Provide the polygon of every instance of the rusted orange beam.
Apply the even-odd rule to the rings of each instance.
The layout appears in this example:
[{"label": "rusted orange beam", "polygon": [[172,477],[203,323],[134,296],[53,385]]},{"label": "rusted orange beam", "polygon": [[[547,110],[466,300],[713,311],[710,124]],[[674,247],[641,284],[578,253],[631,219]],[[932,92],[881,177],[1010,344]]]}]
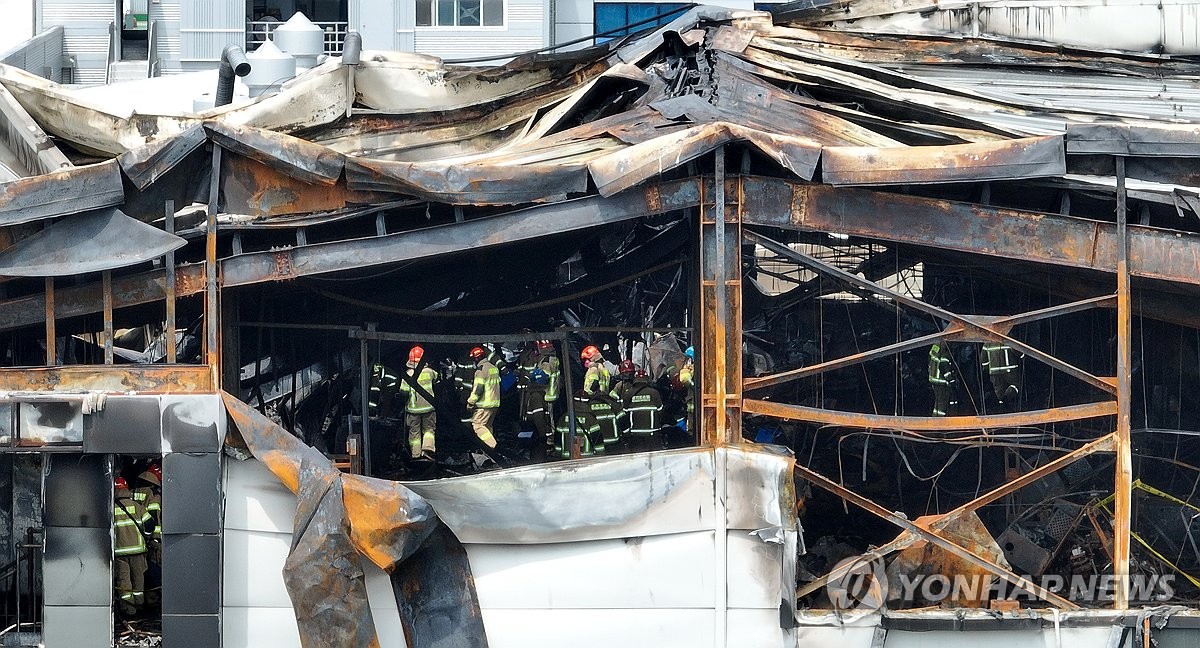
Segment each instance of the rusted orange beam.
[{"label": "rusted orange beam", "polygon": [[941,332],[907,340],[876,349],[817,364],[765,376],[748,378],[744,382],[744,388],[747,392],[791,381],[813,376],[830,371],[915,349],[927,346],[963,330],[959,325],[952,325]]},{"label": "rusted orange beam", "polygon": [[1079,606],[1055,594],[977,554],[961,546],[934,529],[921,527],[904,517],[849,489],[805,466],[796,463],[795,468],[807,480],[862,508],[939,547],[962,558],[968,562],[1001,578],[1015,586],[1063,609],[1078,609]]},{"label": "rusted orange beam", "polygon": [[1012,338],[980,321],[961,316],[897,291],[882,286],[874,282],[802,253],[758,233],[748,231],[744,234],[748,240],[782,256],[786,257],[815,272],[821,273],[850,285],[857,287],[931,315],[948,323],[956,323],[963,327],[966,333],[978,339],[990,339],[1002,342],[1024,354],[1106,392],[1116,393],[1115,386],[1104,380],[1021,341]]},{"label": "rusted orange beam", "polygon": [[[1063,468],[1086,456],[1099,452],[1111,451],[1113,447],[1113,435],[1109,434],[1064,455],[992,490],[948,512],[935,516],[929,516],[934,519],[928,526],[934,529],[942,529],[960,516],[983,507],[1015,491]],[[882,557],[907,548],[920,539],[907,531],[902,531],[893,541],[865,554],[864,557]],[[851,567],[847,565],[839,570],[835,569],[813,581],[796,592],[798,598],[814,591],[820,587],[844,574]],[[1106,546],[1106,552],[1112,553]]]},{"label": "rusted orange beam", "polygon": [[891,416],[838,411],[745,398],[742,409],[749,414],[758,414],[793,420],[855,428],[941,432],[1022,427],[1115,415],[1117,411],[1117,402],[1110,401],[1023,412],[976,416],[925,417]]},{"label": "rusted orange beam", "polygon": [[1116,472],[1114,478],[1113,566],[1115,579],[1114,588],[1114,608],[1127,610],[1129,603],[1129,567],[1131,544],[1132,457],[1131,440],[1131,383],[1132,357],[1129,248],[1126,201],[1125,160],[1124,156],[1116,156],[1117,231],[1117,347],[1116,374],[1118,411],[1115,435]]},{"label": "rusted orange beam", "polygon": [[92,391],[114,393],[136,392],[149,394],[162,393],[202,393],[216,391],[208,367],[197,365],[121,365],[109,366],[69,365],[56,367],[15,368],[0,369],[0,391]]}]

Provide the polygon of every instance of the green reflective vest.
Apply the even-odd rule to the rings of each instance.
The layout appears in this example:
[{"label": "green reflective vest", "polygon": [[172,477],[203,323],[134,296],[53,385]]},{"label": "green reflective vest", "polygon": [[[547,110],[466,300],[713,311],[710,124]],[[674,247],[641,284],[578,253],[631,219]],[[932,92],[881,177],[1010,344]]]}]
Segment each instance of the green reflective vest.
[{"label": "green reflective vest", "polygon": [[938,344],[935,344],[930,347],[929,355],[928,378],[930,383],[936,385],[940,384],[947,385],[955,382],[952,360],[948,349]]},{"label": "green reflective vest", "polygon": [[1017,368],[1017,360],[1015,352],[1011,347],[1003,343],[988,343],[983,346],[985,357],[981,364],[987,368],[990,375],[1001,374],[1011,372]]},{"label": "green reflective vest", "polygon": [[500,376],[499,371],[495,365],[488,361],[484,361],[479,364],[474,376],[471,393],[467,402],[481,409],[497,409],[500,404]]},{"label": "green reflective vest", "polygon": [[[580,442],[581,456],[593,456],[604,452],[605,448],[599,424],[589,412],[576,407],[576,437]],[[563,414],[559,419],[556,429],[554,448],[554,453],[563,458],[570,458],[571,454],[570,429],[569,414]]]},{"label": "green reflective vest", "polygon": [[608,394],[610,390],[610,385],[611,377],[609,371],[601,362],[597,361],[592,363],[587,369],[583,383],[584,392],[590,395],[599,393]]},{"label": "green reflective vest", "polygon": [[[407,398],[406,412],[413,414],[424,414],[434,410],[434,406],[420,393],[412,388],[407,380],[401,380],[399,389]],[[426,366],[416,378],[417,384],[432,396],[434,383],[439,375],[433,368]],[[407,370],[407,374],[411,377],[415,365]]]},{"label": "green reflective vest", "polygon": [[147,552],[146,539],[143,532],[152,521],[150,514],[142,504],[130,494],[116,498],[114,505],[114,552],[117,556],[141,554]]}]

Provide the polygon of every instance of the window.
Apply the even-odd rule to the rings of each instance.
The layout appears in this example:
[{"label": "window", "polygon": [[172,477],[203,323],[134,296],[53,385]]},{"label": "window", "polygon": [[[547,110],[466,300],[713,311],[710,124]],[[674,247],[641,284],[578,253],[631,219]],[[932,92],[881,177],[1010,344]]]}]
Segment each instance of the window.
[{"label": "window", "polygon": [[489,26],[504,26],[504,0],[416,0],[416,26],[468,27]]},{"label": "window", "polygon": [[595,39],[599,43],[645,29],[663,25],[678,17],[689,5],[681,3],[627,2],[596,2],[594,6],[594,32],[600,34],[616,30]]}]

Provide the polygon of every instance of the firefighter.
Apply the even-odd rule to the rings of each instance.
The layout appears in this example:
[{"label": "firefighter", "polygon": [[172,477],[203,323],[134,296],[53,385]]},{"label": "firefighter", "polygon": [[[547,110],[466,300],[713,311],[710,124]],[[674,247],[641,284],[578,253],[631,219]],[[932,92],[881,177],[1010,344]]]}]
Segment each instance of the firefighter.
[{"label": "firefighter", "polygon": [[467,403],[468,409],[473,410],[471,421],[474,432],[481,442],[490,449],[494,449],[497,444],[494,434],[494,423],[500,403],[500,380],[499,371],[495,365],[487,359],[487,354],[483,348],[478,346],[471,349],[468,356],[476,362],[476,369]]},{"label": "firefighter", "polygon": [[597,347],[593,345],[588,345],[581,351],[581,360],[586,370],[583,383],[583,389],[586,394],[593,395],[601,393],[608,394],[610,390],[611,376]]},{"label": "firefighter", "polygon": [[[436,449],[435,437],[436,423],[436,413],[433,403],[424,395],[412,387],[408,380],[401,380],[400,385],[400,393],[406,397],[405,420],[410,458],[415,459],[424,458],[433,459]],[[406,375],[430,396],[433,396],[434,384],[438,377],[437,371],[428,365],[423,366],[418,374],[414,374],[423,359],[424,349],[420,346],[413,346],[408,355]]]},{"label": "firefighter", "polygon": [[472,410],[467,404],[470,395],[476,369],[476,361],[469,354],[460,361],[452,362],[453,379],[456,392],[459,396],[460,414],[460,422],[469,426],[472,421]]},{"label": "firefighter", "polygon": [[660,394],[653,384],[644,370],[638,370],[628,389],[624,390],[623,407],[629,421],[630,426],[627,437],[627,448],[633,452],[659,450],[664,447],[664,439],[661,432],[663,403]]},{"label": "firefighter", "polygon": [[626,437],[631,429],[630,414],[628,410],[626,396],[633,387],[638,368],[633,361],[626,359],[619,364],[615,382],[610,394],[618,406],[617,425],[622,438]]},{"label": "firefighter", "polygon": [[114,586],[118,608],[122,615],[129,617],[136,615],[145,604],[145,576],[147,569],[147,530],[153,520],[144,505],[135,499],[125,479],[119,476],[114,479]]},{"label": "firefighter", "polygon": [[685,398],[687,418],[687,430],[694,434],[695,426],[695,417],[694,412],[695,408],[694,359],[695,352],[693,346],[688,346],[685,351],[685,361],[683,367],[679,370],[678,378],[681,388],[685,390]]},{"label": "firefighter", "polygon": [[140,485],[132,491],[133,498],[145,507],[146,511],[151,517],[151,521],[144,530],[148,533],[146,558],[148,563],[145,581],[146,602],[153,605],[159,603],[161,590],[162,540],[161,488],[162,484],[161,466],[156,462],[152,462],[138,477]]},{"label": "firefighter", "polygon": [[382,417],[387,418],[392,416],[394,402],[398,386],[398,378],[390,369],[380,363],[376,363],[372,367],[368,405],[369,409],[368,415],[372,417]]},{"label": "firefighter", "polygon": [[933,416],[947,416],[957,405],[957,378],[951,354],[947,346],[936,343],[931,346],[929,353],[928,379],[934,394],[934,403],[932,411]]},{"label": "firefighter", "polygon": [[1003,406],[1011,407],[1017,404],[1019,393],[1019,363],[1021,355],[1004,342],[990,342],[983,345],[983,355],[982,366],[986,368],[995,393],[999,403]]},{"label": "firefighter", "polygon": [[[572,409],[575,415],[576,425],[576,437],[580,450],[580,456],[593,456],[604,453],[606,449],[604,444],[600,426],[598,422],[591,413],[591,398],[580,389],[572,400]],[[564,412],[558,421],[553,450],[555,455],[564,459],[571,458],[570,422],[571,412]]]},{"label": "firefighter", "polygon": [[535,434],[532,442],[531,458],[538,461],[543,460],[550,440],[554,418],[553,406],[557,398],[558,386],[561,375],[561,364],[553,352],[553,346],[548,339],[529,343],[518,359],[518,388],[520,392],[521,414],[524,421],[533,425]]},{"label": "firefighter", "polygon": [[619,365],[615,383],[612,389],[611,393],[614,397],[623,402],[625,393],[633,386],[637,371],[635,363],[631,360],[623,360]]}]

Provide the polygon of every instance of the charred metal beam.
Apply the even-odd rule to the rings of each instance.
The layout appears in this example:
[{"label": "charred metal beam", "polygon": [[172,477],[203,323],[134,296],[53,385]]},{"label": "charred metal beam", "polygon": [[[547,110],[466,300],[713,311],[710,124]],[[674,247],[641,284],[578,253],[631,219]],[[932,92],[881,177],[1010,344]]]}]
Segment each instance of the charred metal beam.
[{"label": "charred metal beam", "polygon": [[936,530],[922,527],[897,513],[889,510],[807,467],[796,463],[795,468],[803,477],[816,485],[837,495],[843,499],[858,506],[943,549],[958,556],[966,561],[1003,579],[1021,590],[1034,595],[1062,609],[1078,609],[1079,606],[994,563],[959,545]]},{"label": "charred metal beam", "polygon": [[1067,172],[1061,135],[930,147],[823,147],[821,154],[822,182],[832,185],[881,185],[939,183],[969,180],[1016,179],[1039,177],[1058,177]]},{"label": "charred metal beam", "polygon": [[[926,346],[963,332],[961,325],[953,324],[943,331],[920,337],[818,364],[745,380],[745,390],[750,391],[800,379]],[[1116,304],[1116,296],[1108,295],[1081,300],[1015,315],[995,317],[963,316],[982,325],[1006,334],[1013,326],[1037,321],[1047,318]]]},{"label": "charred metal beam", "polygon": [[1114,484],[1113,554],[1114,588],[1114,608],[1127,610],[1129,599],[1129,578],[1132,487],[1131,410],[1132,390],[1132,320],[1130,286],[1129,242],[1127,220],[1125,158],[1118,155],[1115,160],[1117,189],[1116,201],[1117,235],[1117,343],[1116,374],[1118,412],[1114,437],[1116,454]]},{"label": "charred metal beam", "polygon": [[692,178],[625,192],[610,198],[592,197],[565,201],[457,223],[361,239],[314,244],[283,250],[249,253],[230,257],[222,261],[222,286],[232,286],[291,279],[304,276],[411,260],[522,241],[696,206],[699,201],[699,179]]},{"label": "charred metal beam", "polygon": [[1079,123],[1068,125],[1065,134],[1066,152],[1070,154],[1101,154],[1164,157],[1197,157],[1200,150],[1200,128],[1194,124],[1136,124],[1110,123]]},{"label": "charred metal beam", "polygon": [[69,365],[56,367],[0,369],[0,391],[90,391],[120,393],[135,392],[152,394],[157,393],[194,393],[213,392],[215,388],[208,367],[192,365],[126,365],[107,367]]},{"label": "charred metal beam", "polygon": [[124,200],[124,185],[118,164],[114,159],[97,164],[72,168],[0,184],[0,227],[120,205]]},{"label": "charred metal beam", "polygon": [[1115,415],[1117,411],[1116,401],[1108,401],[1038,410],[990,415],[931,417],[891,416],[839,411],[752,399],[744,399],[743,410],[748,413],[843,427],[911,431],[949,432],[954,431],[1023,427]]},{"label": "charred metal beam", "polygon": [[[165,295],[165,271],[160,269],[112,279],[113,309],[119,309],[162,300]],[[57,287],[55,293],[55,312],[59,320],[100,312],[103,306],[103,294],[100,282],[75,286]],[[13,299],[0,303],[0,330],[11,330],[41,324],[44,318],[44,294],[34,294]],[[175,272],[176,296],[192,295],[201,292],[204,286],[204,263],[179,266]]]},{"label": "charred metal beam", "polygon": [[1103,391],[1112,393],[1116,391],[1114,385],[1106,381],[1021,341],[1012,338],[980,321],[955,314],[858,276],[799,252],[759,234],[747,231],[745,235],[746,239],[793,260],[816,272],[829,275],[847,284],[893,300],[934,316],[947,322],[959,324],[965,333],[981,339],[992,339],[1004,342],[1010,347]]},{"label": "charred metal beam", "polygon": [[[746,224],[807,231],[834,232],[934,248],[1116,273],[1117,238],[1114,224],[1063,216],[853,188],[838,188],[755,177],[746,179]],[[1130,271],[1132,275],[1188,284],[1200,284],[1200,234],[1140,226],[1129,226]]]},{"label": "charred metal beam", "polygon": [[[959,517],[994,502],[1079,460],[1094,453],[1113,451],[1113,435],[1109,434],[1104,436],[999,486],[948,512],[935,516],[928,526],[935,529],[942,529]],[[881,558],[890,554],[907,548],[920,539],[907,531],[902,531],[893,541],[865,554],[864,558]],[[797,597],[802,597],[822,587],[830,581],[841,577],[854,567],[852,563],[848,563],[812,581],[797,591]]]},{"label": "charred metal beam", "polygon": [[861,363],[928,346],[962,330],[960,326],[953,324],[943,331],[932,334],[898,342],[894,344],[809,366],[760,377],[745,379],[744,390],[748,392],[812,376]]}]

